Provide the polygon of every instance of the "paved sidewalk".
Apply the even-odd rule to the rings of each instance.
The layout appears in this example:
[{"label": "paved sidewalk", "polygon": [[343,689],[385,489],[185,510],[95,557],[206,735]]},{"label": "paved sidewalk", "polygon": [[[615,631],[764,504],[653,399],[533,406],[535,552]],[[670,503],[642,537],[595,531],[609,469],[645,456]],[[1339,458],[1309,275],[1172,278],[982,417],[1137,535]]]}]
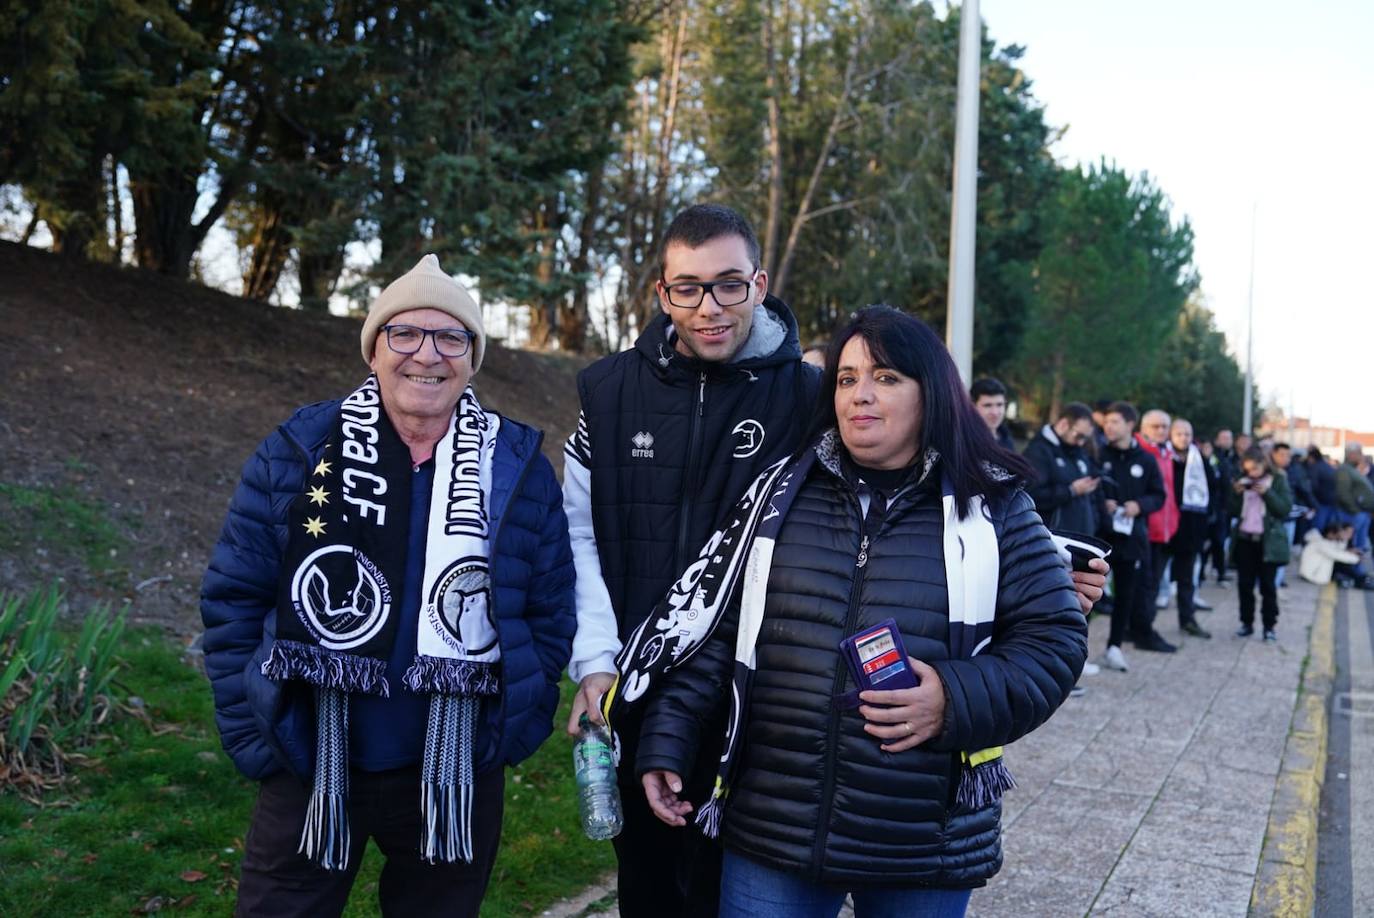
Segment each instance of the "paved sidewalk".
[{"label": "paved sidewalk", "polygon": [[[1303,720],[1304,708],[1325,712],[1325,693],[1299,706],[1299,689],[1320,591],[1296,578],[1280,594],[1279,644],[1231,636],[1239,623],[1235,588],[1204,584],[1202,594],[1216,609],[1198,616],[1215,637],[1204,641],[1179,634],[1175,606],[1158,612],[1159,632],[1182,648],[1170,656],[1125,649],[1131,671],[1084,676],[1087,695],[1069,699],[1045,726],[1007,749],[1008,763],[1019,785],[1004,798],[1004,869],[986,888],[974,892],[968,914],[982,918],[1064,918],[1068,916],[1246,916],[1254,896],[1256,915],[1309,915],[1315,852],[1304,847],[1315,843],[1315,782],[1307,779],[1324,761],[1324,728],[1318,741]],[[608,877],[576,899],[550,908],[545,916],[616,915],[613,884]],[[1108,634],[1106,616],[1095,616],[1090,629],[1090,659],[1099,659]],[[1268,895],[1256,895],[1257,879]]]},{"label": "paved sidewalk", "polygon": [[[1008,749],[1007,759],[1020,787],[1007,795],[1004,822],[1005,863],[1001,874],[971,898],[971,916],[1060,916],[1096,914],[1156,916],[1244,916],[1249,912],[1272,807],[1284,807],[1284,794],[1276,794],[1320,590],[1298,580],[1280,591],[1279,644],[1231,636],[1238,623],[1236,590],[1205,583],[1201,594],[1217,608],[1198,617],[1215,637],[1204,641],[1179,634],[1175,607],[1158,612],[1159,632],[1182,648],[1174,655],[1139,652],[1126,645],[1129,673],[1106,670],[1083,679],[1088,694],[1068,700],[1047,725]],[[1099,616],[1091,623],[1090,658],[1097,660],[1106,643],[1107,621]],[[1283,909],[1260,906],[1257,913],[1277,913]]]}]

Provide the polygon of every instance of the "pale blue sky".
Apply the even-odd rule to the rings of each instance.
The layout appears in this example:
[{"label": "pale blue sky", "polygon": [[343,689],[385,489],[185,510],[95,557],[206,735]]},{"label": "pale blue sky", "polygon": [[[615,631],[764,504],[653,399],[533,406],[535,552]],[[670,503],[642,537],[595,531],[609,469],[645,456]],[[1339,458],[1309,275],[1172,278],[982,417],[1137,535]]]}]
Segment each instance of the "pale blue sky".
[{"label": "pale blue sky", "polygon": [[1095,161],[1104,155],[1132,172],[1148,171],[1193,225],[1203,293],[1243,365],[1252,208],[1258,203],[1255,286],[1255,373],[1263,395],[1321,423],[1374,431],[1374,87],[1374,2],[1324,0],[1308,3],[1157,0],[1149,4],[1082,0],[980,0],[982,19],[998,44],[1024,44],[1023,66],[1051,124],[1069,128],[1054,150],[1064,163]]}]

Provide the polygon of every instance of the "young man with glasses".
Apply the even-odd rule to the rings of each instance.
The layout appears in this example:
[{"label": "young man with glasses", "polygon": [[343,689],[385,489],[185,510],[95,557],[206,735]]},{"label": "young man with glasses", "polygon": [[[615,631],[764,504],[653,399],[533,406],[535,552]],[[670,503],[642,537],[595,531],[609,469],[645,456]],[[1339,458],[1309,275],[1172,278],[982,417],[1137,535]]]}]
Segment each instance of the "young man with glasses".
[{"label": "young man with glasses", "polygon": [[[698,205],[679,213],[664,235],[657,292],[661,313],[644,329],[633,349],[604,358],[580,373],[578,382],[581,407],[578,428],[565,450],[564,489],[577,569],[578,632],[569,672],[581,687],[568,726],[570,734],[583,710],[600,721],[597,700],[611,685],[620,644],[642,621],[690,562],[748,484],[768,465],[796,448],[817,395],[819,372],[802,363],[797,322],[787,305],[770,295],[757,237],[744,217],[721,205]],[[648,807],[633,768],[640,722],[635,718],[615,724],[622,747],[620,777],[626,825],[618,839],[620,914],[630,917],[714,914],[719,887],[720,851],[695,832],[674,831],[657,820]],[[704,751],[687,796],[698,804],[706,797],[720,749]]]}]

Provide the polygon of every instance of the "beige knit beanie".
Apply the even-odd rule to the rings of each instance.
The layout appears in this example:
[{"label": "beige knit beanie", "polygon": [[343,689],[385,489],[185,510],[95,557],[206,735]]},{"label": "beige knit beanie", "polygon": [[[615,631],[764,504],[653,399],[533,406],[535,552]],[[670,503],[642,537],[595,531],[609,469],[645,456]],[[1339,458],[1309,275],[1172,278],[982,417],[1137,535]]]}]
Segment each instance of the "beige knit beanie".
[{"label": "beige knit beanie", "polygon": [[380,330],[393,316],[411,309],[432,308],[448,313],[475,335],[471,349],[472,367],[474,374],[480,367],[485,349],[485,337],[481,309],[463,286],[443,271],[435,254],[426,254],[411,271],[389,284],[372,303],[361,332],[361,347],[364,360],[370,365]]}]

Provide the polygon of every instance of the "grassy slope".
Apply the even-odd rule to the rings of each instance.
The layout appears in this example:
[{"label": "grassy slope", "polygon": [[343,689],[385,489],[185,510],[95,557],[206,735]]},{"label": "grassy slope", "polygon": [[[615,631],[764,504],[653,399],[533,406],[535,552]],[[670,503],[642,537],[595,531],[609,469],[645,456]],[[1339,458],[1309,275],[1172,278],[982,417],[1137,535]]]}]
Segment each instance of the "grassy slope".
[{"label": "grassy slope", "polygon": [[[40,810],[9,794],[0,794],[0,915],[102,916],[160,907],[191,915],[225,915],[232,911],[235,879],[254,796],[253,784],[239,777],[220,750],[213,725],[210,695],[200,671],[182,660],[176,647],[158,633],[144,628],[126,637],[124,688],[145,700],[153,726],[127,719],[102,737],[69,793]],[[508,773],[502,847],[482,914],[496,916],[534,915],[561,897],[573,894],[610,869],[614,861],[610,844],[589,842],[579,831],[568,741],[557,733],[529,760]],[[374,915],[381,856],[373,847],[366,857],[346,915]],[[566,719],[567,697],[560,715]]]},{"label": "grassy slope", "polygon": [[[0,242],[0,318],[9,330],[0,340],[7,385],[0,406],[0,590],[24,591],[57,579],[79,609],[94,598],[132,601],[131,620],[158,623],[126,639],[124,684],[147,702],[157,730],[136,722],[120,724],[101,739],[68,795],[39,810],[0,792],[0,915],[110,915],[158,905],[191,914],[227,915],[254,793],[220,752],[207,684],[163,634],[195,632],[199,578],[242,462],[259,440],[298,405],[348,392],[365,372],[357,351],[358,320],[310,315],[249,302],[147,272],[68,262],[26,247]],[[559,733],[508,778],[503,842],[484,914],[527,915],[599,878],[614,863],[610,845],[588,843],[578,831],[568,741]],[[578,416],[574,374],[586,361],[491,346],[475,385],[485,405],[546,430],[545,453],[561,466],[561,444]],[[379,854],[365,859],[349,914],[374,915]]]}]

